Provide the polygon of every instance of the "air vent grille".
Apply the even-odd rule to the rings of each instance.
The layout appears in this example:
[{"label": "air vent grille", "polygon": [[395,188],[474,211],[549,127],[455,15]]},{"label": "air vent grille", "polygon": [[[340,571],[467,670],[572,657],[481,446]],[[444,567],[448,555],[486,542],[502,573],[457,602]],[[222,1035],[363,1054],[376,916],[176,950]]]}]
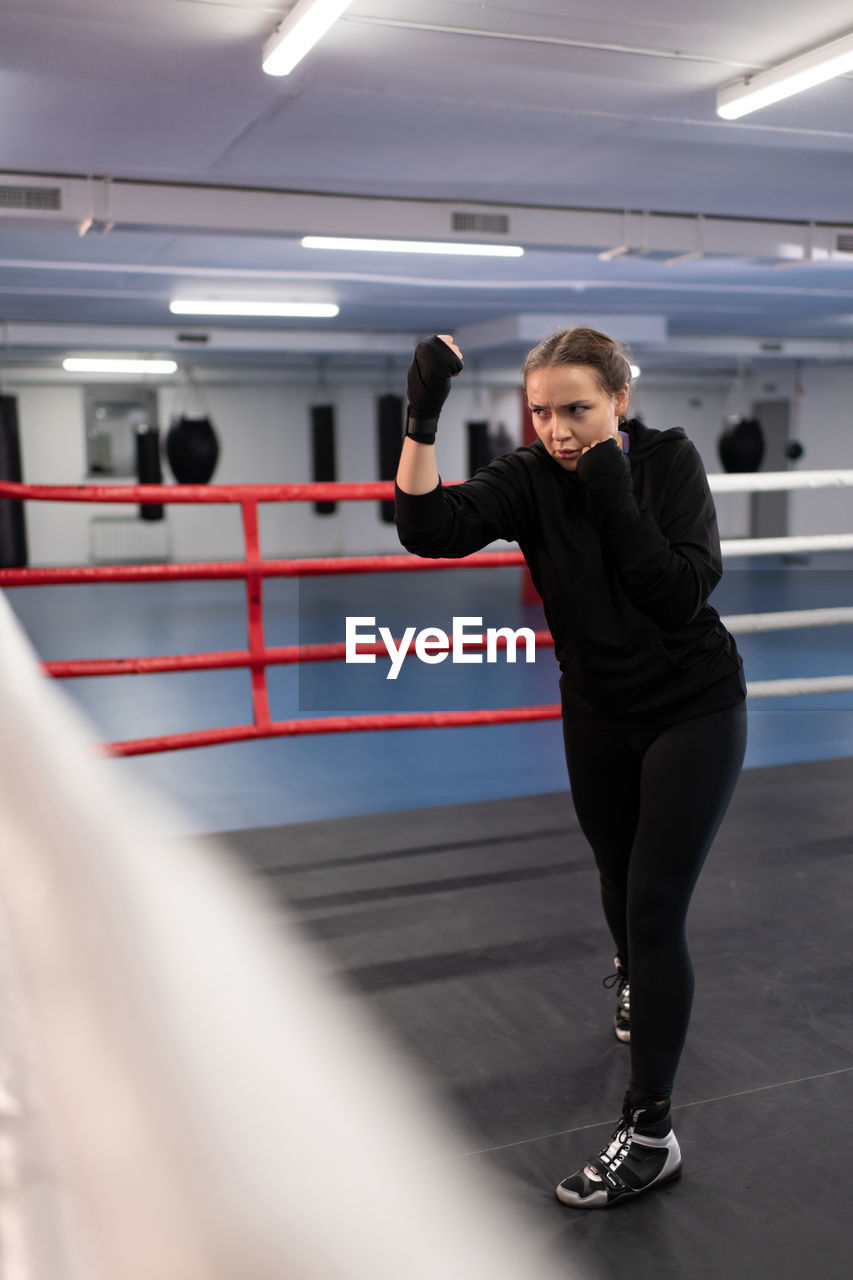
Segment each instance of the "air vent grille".
[{"label": "air vent grille", "polygon": [[27,210],[60,210],[62,206],[62,192],[60,187],[36,187],[4,185],[0,184],[0,209]]},{"label": "air vent grille", "polygon": [[844,253],[853,253],[853,234],[849,233],[839,233],[836,237],[836,251]]},{"label": "air vent grille", "polygon": [[510,229],[510,221],[508,215],[479,213],[452,212],[452,229],[456,232],[477,232],[495,234],[508,234]]}]

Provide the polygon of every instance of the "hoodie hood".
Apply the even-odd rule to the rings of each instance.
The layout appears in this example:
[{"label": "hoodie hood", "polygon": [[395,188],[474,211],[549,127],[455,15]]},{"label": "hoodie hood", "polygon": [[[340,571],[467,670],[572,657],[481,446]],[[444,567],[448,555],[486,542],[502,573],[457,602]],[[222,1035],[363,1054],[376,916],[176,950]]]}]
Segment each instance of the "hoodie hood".
[{"label": "hoodie hood", "polygon": [[623,429],[627,431],[630,441],[629,457],[632,463],[644,460],[659,449],[666,447],[670,444],[687,438],[684,428],[676,427],[665,430],[659,430],[648,427],[638,419],[630,419],[623,424]]}]

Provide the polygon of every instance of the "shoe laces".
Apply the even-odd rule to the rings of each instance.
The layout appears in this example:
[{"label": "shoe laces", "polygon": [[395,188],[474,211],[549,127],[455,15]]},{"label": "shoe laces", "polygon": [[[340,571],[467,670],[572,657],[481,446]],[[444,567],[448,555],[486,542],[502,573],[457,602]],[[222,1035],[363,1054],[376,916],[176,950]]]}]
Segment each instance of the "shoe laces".
[{"label": "shoe laces", "polygon": [[635,1127],[627,1107],[619,1124],[612,1136],[609,1144],[600,1154],[598,1158],[609,1170],[616,1171],[629,1154],[633,1140]]},{"label": "shoe laces", "polygon": [[602,986],[608,990],[617,985],[617,996],[619,1004],[624,1006],[627,1009],[630,1003],[630,986],[629,979],[624,970],[618,970],[602,980]]}]

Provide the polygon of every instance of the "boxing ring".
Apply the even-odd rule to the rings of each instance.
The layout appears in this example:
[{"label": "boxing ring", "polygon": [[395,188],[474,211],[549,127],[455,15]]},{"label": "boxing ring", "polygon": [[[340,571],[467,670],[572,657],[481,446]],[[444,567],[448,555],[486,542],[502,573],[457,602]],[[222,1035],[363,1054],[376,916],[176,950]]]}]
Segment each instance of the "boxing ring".
[{"label": "boxing ring", "polygon": [[[518,552],[481,553],[462,561],[393,556],[264,560],[257,529],[260,502],[386,501],[391,485],[53,487],[2,484],[0,500],[235,503],[242,511],[245,555],[219,564],[114,565],[0,571],[1,586],[229,580],[245,584],[245,649],[39,663],[0,598],[1,688],[6,713],[0,732],[0,1244],[8,1280],[281,1280],[441,1280],[453,1271],[475,1280],[538,1280],[600,1274],[596,1252],[635,1245],[615,1224],[563,1225],[558,1266],[545,1255],[557,1232],[547,1191],[570,1149],[607,1120],[625,1067],[603,1011],[591,1013],[601,976],[589,922],[597,913],[595,877],[563,794],[482,805],[455,831],[459,810],[377,815],[361,827],[275,835],[277,863],[268,867],[261,834],[248,832],[236,858],[175,837],[173,817],[106,768],[102,759],[282,737],[557,720],[558,705],[274,720],[266,687],[269,668],[344,661],[343,644],[270,646],[265,643],[263,584],[269,579],[518,567]],[[795,1182],[774,1221],[762,1190],[755,1210],[741,1200],[739,1220],[763,1223],[762,1256],[728,1258],[728,1275],[830,1264],[847,1253],[823,1195],[803,1193],[791,1143],[829,1150],[850,1071],[825,1033],[839,992],[811,972],[815,940],[835,939],[841,957],[848,915],[841,856],[850,788],[845,774],[817,824],[798,794],[800,768],[767,780],[757,771],[742,785],[759,818],[733,810],[696,911],[707,999],[696,1020],[697,1053],[686,1059],[678,1123],[690,1146],[721,1151],[736,1131],[749,1143],[737,1156],[743,1182],[763,1189],[767,1160]],[[250,672],[252,723],[98,745],[59,690],[59,679],[229,670]],[[647,1219],[627,1215],[651,1257],[666,1238],[677,1274],[687,1273],[696,1237],[695,1200],[721,1248],[745,1249],[742,1233],[731,1232],[729,1189],[716,1190],[714,1161],[702,1161]],[[382,1040],[411,1023],[424,1043],[428,1077],[443,1064],[467,1108],[494,1133],[490,1146],[450,1133]],[[380,1002],[376,1025],[320,971],[288,912],[257,893],[257,873],[282,878],[304,917],[315,918],[359,988]],[[736,635],[853,624],[853,609],[841,601],[831,607],[732,614],[725,619]],[[710,477],[715,493],[853,487],[853,471]],[[726,561],[848,550],[853,536],[724,541]],[[752,682],[749,696],[760,699],[853,690],[853,674]],[[783,1017],[794,998],[822,1030],[794,1061]],[[510,1198],[481,1185],[489,1160],[521,1180]],[[787,1230],[803,1204],[808,1212],[808,1262]],[[422,950],[399,954],[396,914]],[[582,1094],[566,1063],[593,1063]],[[519,1200],[543,1217],[540,1234],[516,1211]],[[790,978],[805,964],[804,986],[793,998]],[[730,1041],[740,1045],[733,1067],[724,1060]],[[486,1044],[496,1079],[481,1065]]]},{"label": "boxing ring", "polygon": [[[0,483],[0,497],[41,502],[171,504],[237,504],[241,512],[244,549],[243,560],[204,563],[113,565],[0,570],[0,587],[104,583],[131,583],[242,580],[246,583],[247,647],[243,650],[172,655],[45,662],[45,672],[58,679],[248,668],[251,675],[252,723],[106,743],[103,748],[113,756],[133,756],[275,737],[522,723],[560,719],[559,703],[491,709],[309,717],[279,720],[271,718],[266,673],[269,666],[346,660],[344,642],[270,647],[264,643],[263,584],[265,579],[429,572],[451,569],[492,569],[524,565],[521,552],[483,552],[460,559],[426,559],[405,555],[386,555],[265,560],[261,554],[258,511],[260,503],[389,501],[395,493],[391,482],[204,486],[133,485],[58,486]],[[708,476],[714,494],[853,488],[853,470]],[[853,534],[838,533],[793,537],[725,539],[721,545],[724,559],[796,555],[853,550]],[[734,635],[851,624],[853,607],[840,605],[830,608],[730,615],[722,619]],[[752,699],[853,691],[853,673],[751,682],[747,692]],[[466,653],[485,650],[486,635],[466,638]],[[554,648],[548,630],[535,631],[536,649]],[[384,645],[360,644],[358,653],[388,656]],[[506,638],[498,637],[497,645],[506,649]],[[415,653],[414,640],[404,652]]]}]

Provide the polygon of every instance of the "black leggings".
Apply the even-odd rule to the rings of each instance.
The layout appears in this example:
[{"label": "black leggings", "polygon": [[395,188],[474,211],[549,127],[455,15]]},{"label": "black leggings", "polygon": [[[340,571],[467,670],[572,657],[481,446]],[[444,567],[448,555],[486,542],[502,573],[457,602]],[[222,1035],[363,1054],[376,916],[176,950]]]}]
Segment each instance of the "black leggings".
[{"label": "black leggings", "polygon": [[741,702],[729,708],[652,731],[630,728],[568,711],[563,717],[564,739],[572,796],[581,829],[591,844],[600,874],[604,913],[619,956],[630,972],[631,1096],[651,1101],[670,1097],[688,1026],[694,990],[693,972],[685,937],[686,912],[701,868],[731,799],[741,769],[746,743],[746,704]]}]

